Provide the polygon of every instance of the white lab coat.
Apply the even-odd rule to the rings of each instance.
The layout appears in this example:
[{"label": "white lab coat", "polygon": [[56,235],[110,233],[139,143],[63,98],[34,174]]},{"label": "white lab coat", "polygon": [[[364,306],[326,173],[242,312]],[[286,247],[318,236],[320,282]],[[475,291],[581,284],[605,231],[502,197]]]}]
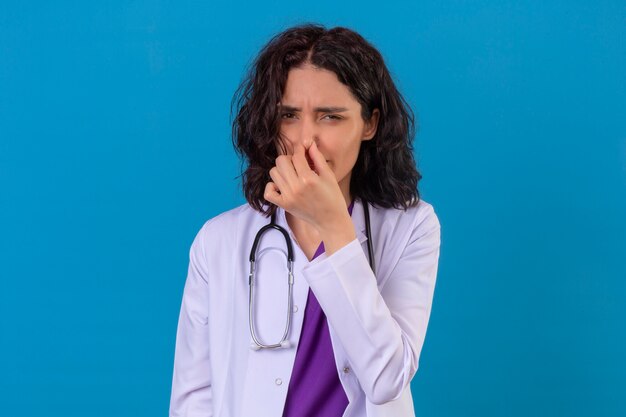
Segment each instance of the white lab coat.
[{"label": "white lab coat", "polygon": [[[440,224],[432,206],[424,201],[406,211],[399,209],[370,208],[371,229],[374,246],[376,277],[369,266],[362,201],[356,198],[351,217],[358,237],[331,255],[322,254],[310,262],[297,244],[282,209],[278,208],[276,221],[288,231],[293,243],[294,257],[294,276],[292,322],[288,338],[291,348],[251,350],[248,299],[249,254],[256,232],[270,220],[246,204],[222,213],[207,221],[198,232],[191,246],[188,273],[185,283],[177,330],[169,417],[280,417],[284,406],[300,335],[309,287],[315,295],[327,318],[338,375],[349,401],[343,417],[395,417],[414,416],[410,383],[417,369],[430,315],[438,265],[440,242]],[[277,343],[284,333],[288,303],[286,244],[280,231],[271,230],[262,236],[257,254],[255,298],[257,335],[264,344]]]}]

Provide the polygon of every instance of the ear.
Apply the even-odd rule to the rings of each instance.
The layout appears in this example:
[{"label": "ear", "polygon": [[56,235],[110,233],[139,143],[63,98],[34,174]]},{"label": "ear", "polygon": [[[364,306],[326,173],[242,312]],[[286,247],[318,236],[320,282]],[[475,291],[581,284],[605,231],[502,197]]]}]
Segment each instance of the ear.
[{"label": "ear", "polygon": [[363,132],[363,136],[362,140],[370,140],[375,136],[377,129],[379,117],[380,114],[379,109],[375,108],[372,112],[372,116],[371,116],[370,120],[366,121]]}]

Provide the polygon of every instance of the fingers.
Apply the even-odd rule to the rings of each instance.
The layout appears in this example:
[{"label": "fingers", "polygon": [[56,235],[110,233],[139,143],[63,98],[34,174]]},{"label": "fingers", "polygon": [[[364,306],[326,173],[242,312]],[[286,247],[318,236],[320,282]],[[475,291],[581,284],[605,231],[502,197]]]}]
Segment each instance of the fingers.
[{"label": "fingers", "polygon": [[270,181],[266,184],[264,194],[264,198],[269,202],[282,207],[282,197],[280,193],[278,188],[275,183]]},{"label": "fingers", "polygon": [[[298,195],[306,186],[316,176],[311,168],[307,159],[305,147],[299,143],[295,146],[293,155],[279,155],[276,159],[276,165],[270,169],[269,174],[273,182],[267,182],[265,192],[268,195],[264,198],[269,201],[282,206],[289,201],[294,194]],[[270,200],[270,198],[280,201],[280,203]],[[313,163],[313,158],[309,157]],[[321,156],[322,160],[325,157]]]},{"label": "fingers", "polygon": [[300,143],[298,143],[295,148],[293,157],[292,158],[292,162],[298,177],[302,178],[306,178],[312,171],[306,156],[306,150],[304,146]]},{"label": "fingers", "polygon": [[316,173],[321,176],[325,176],[328,177],[332,172],[329,167],[325,159],[325,156],[321,153],[317,147],[317,146],[314,140],[309,149],[309,155],[311,159],[312,159],[316,169]]},{"label": "fingers", "polygon": [[305,155],[305,147],[301,144],[297,144],[294,148],[294,155],[279,155],[276,159],[276,166],[278,173],[276,183],[281,190],[285,191],[285,184],[292,191],[297,189],[301,186],[303,181],[306,182],[310,179],[310,174],[313,172],[310,167]]},{"label": "fingers", "polygon": [[273,181],[274,186],[277,190],[277,191],[281,193],[290,189],[289,183],[287,181],[283,176],[281,172],[277,166],[275,166],[270,169],[269,174]]}]

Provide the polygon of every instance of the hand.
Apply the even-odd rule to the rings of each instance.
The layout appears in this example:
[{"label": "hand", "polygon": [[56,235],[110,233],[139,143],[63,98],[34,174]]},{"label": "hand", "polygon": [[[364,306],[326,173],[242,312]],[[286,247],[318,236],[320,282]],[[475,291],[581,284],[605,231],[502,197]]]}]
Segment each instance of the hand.
[{"label": "hand", "polygon": [[305,154],[306,150],[302,144],[297,144],[292,155],[279,155],[276,159],[276,166],[270,169],[269,173],[272,180],[266,184],[264,196],[266,200],[283,208],[294,216],[310,223],[319,231],[328,230],[341,221],[345,221],[344,216],[349,218],[344,198],[334,173],[326,161],[314,142],[308,149],[308,154],[314,166],[311,170]]}]

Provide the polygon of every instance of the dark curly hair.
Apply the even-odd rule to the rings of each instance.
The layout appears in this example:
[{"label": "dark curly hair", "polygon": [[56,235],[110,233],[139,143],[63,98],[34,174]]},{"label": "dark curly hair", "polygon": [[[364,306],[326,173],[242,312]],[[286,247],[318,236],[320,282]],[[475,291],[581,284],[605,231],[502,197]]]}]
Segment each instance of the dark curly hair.
[{"label": "dark curly hair", "polygon": [[[351,195],[365,200],[375,206],[407,209],[418,204],[420,197],[417,183],[422,177],[416,167],[412,143],[415,133],[414,116],[411,108],[397,89],[379,51],[359,34],[344,27],[326,28],[320,24],[306,23],[288,29],[274,36],[257,55],[242,82],[237,89],[231,102],[232,142],[242,162],[243,189],[246,199],[253,208],[268,217],[275,212],[276,206],[264,199],[265,186],[271,179],[269,172],[278,156],[276,146],[284,146],[279,137],[280,116],[277,104],[281,101],[289,70],[293,67],[309,64],[334,72],[361,105],[361,117],[368,121],[377,107],[380,113],[376,134],[371,140],[361,142],[359,154],[351,175],[350,188]],[[244,158],[250,163],[243,173]]]}]

